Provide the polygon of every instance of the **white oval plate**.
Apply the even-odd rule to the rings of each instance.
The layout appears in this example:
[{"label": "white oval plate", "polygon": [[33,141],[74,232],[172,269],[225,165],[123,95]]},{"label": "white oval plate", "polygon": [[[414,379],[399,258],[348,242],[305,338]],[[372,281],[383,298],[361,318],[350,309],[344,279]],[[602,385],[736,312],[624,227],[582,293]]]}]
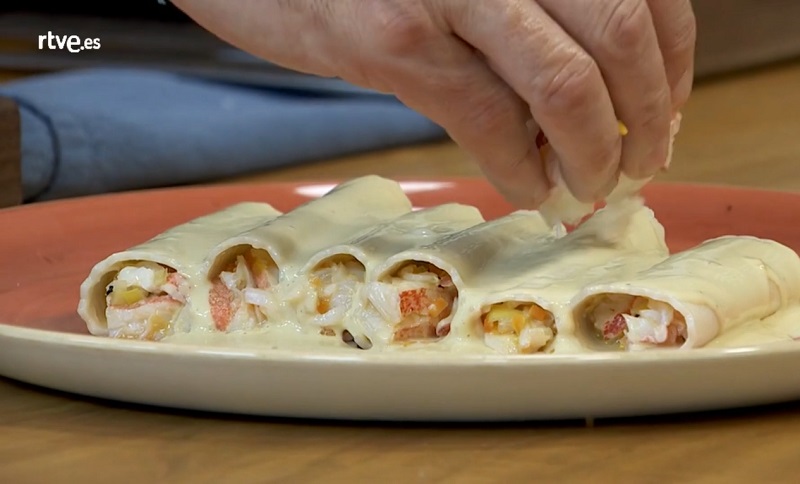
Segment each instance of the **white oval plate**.
[{"label": "white oval plate", "polygon": [[[286,417],[364,420],[477,421],[619,417],[707,410],[783,402],[800,398],[800,348],[788,332],[768,332],[740,347],[670,351],[568,355],[500,356],[422,353],[376,353],[330,348],[311,351],[265,347],[196,346],[108,339],[90,336],[75,312],[78,285],[93,264],[109,251],[123,249],[172,225],[239,200],[266,200],[285,211],[318,191],[313,184],[277,183],[159,190],[46,203],[0,211],[0,226],[17,228],[0,242],[0,322],[0,368],[1,375],[42,386],[83,395],[142,404],[203,411]],[[666,228],[670,245],[677,251],[705,238],[730,232],[775,238],[797,249],[800,244],[800,227],[790,223],[800,206],[800,195],[716,187],[655,184],[644,194]],[[421,206],[452,200],[481,207],[487,219],[508,212],[509,208],[482,180],[442,180],[408,183],[410,196]],[[160,207],[156,215],[146,207]]]}]

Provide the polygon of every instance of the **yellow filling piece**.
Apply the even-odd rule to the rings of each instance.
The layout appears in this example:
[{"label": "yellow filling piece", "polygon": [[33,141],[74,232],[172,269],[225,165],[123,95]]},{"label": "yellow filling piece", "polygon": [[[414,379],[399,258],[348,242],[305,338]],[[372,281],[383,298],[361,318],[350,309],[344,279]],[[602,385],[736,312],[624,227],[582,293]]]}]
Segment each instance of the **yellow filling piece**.
[{"label": "yellow filling piece", "polygon": [[486,332],[500,334],[515,334],[519,335],[525,327],[531,324],[537,324],[548,325],[552,320],[552,316],[537,304],[522,304],[510,302],[506,302],[493,305],[490,309],[483,317],[483,327]]},{"label": "yellow filling piece", "polygon": [[[556,332],[553,315],[535,303],[525,303],[509,301],[492,305],[484,314],[481,321],[485,334],[487,344],[491,347],[498,349],[496,340],[488,338],[498,337],[509,338],[514,347],[514,352],[525,353],[536,353],[546,351],[549,344],[553,341]],[[500,351],[509,351],[507,347]]]},{"label": "yellow filling piece", "polygon": [[142,300],[150,294],[143,288],[136,286],[130,286],[118,291],[114,290],[111,294],[111,305],[116,306],[126,306],[134,304]]}]

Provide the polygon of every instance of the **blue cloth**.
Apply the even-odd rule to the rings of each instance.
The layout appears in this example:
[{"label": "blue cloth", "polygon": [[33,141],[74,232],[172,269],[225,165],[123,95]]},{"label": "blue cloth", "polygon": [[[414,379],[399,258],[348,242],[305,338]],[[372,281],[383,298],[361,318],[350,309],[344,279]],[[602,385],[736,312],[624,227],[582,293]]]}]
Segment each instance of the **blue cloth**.
[{"label": "blue cloth", "polygon": [[360,152],[434,140],[447,136],[442,128],[403,105],[393,97],[345,96],[326,96],[319,93],[292,93],[220,82],[190,76],[138,68],[92,69],[38,75],[0,85],[0,95],[11,97],[20,105],[22,136],[22,171],[24,199],[29,202],[120,191],[195,183]]}]

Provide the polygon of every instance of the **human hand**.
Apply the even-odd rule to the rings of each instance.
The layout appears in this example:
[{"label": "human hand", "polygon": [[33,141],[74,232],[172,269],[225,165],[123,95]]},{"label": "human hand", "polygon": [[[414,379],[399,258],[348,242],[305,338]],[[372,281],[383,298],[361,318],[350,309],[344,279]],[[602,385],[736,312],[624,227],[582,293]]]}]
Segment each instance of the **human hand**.
[{"label": "human hand", "polygon": [[[589,203],[603,198],[613,189],[620,172],[635,180],[652,176],[665,164],[670,142],[670,121],[689,98],[694,71],[695,20],[689,0],[275,0],[173,0],[174,4],[201,25],[233,45],[284,67],[325,77],[338,77],[357,85],[396,95],[401,101],[443,127],[455,142],[471,154],[488,178],[511,202],[522,208],[536,208],[547,196],[550,186],[535,139],[540,127],[558,158],[564,182],[578,200]],[[618,120],[626,125],[627,135],[621,136]]]}]

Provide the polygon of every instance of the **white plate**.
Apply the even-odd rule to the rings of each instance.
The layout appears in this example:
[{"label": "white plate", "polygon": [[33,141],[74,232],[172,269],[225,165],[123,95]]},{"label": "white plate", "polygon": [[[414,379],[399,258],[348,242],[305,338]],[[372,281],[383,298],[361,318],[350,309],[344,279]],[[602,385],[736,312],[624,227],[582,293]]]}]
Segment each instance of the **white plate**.
[{"label": "white plate", "polygon": [[800,398],[800,374],[792,369],[800,367],[800,350],[791,342],[758,347],[627,354],[609,353],[539,358],[474,355],[386,354],[328,350],[311,352],[186,346],[106,339],[0,325],[0,373],[12,378],[60,390],[121,401],[193,410],[272,416],[360,420],[471,421],[588,418],[641,415],[706,410],[786,401]]},{"label": "white plate", "polygon": [[[416,353],[378,353],[330,348],[313,351],[262,347],[244,348],[206,347],[109,339],[89,336],[75,313],[78,285],[95,262],[110,250],[122,249],[175,223],[233,202],[247,199],[282,200],[288,207],[313,190],[288,184],[183,189],[179,195],[170,190],[91,198],[0,211],[0,226],[18,228],[0,243],[0,322],[0,355],[0,375],[72,393],[141,404],[206,411],[272,416],[366,420],[480,421],[619,417],[707,410],[783,402],[800,398],[800,343],[788,338],[768,345],[769,337],[738,348],[707,348],[695,350],[571,355],[500,356]],[[798,244],[800,229],[789,223],[800,206],[800,196],[718,188],[683,186],[654,186],[645,194],[667,228],[668,239],[675,248],[722,233],[749,233]],[[479,181],[458,181],[415,194],[421,204],[451,200],[473,203],[494,215],[506,211],[494,192]],[[164,207],[157,220],[129,209],[145,201]],[[704,199],[703,208],[690,212],[670,201],[698,199]],[[101,230],[113,223],[126,209],[125,230]],[[749,210],[764,216],[741,218]],[[783,207],[787,210],[767,211],[767,207]]]}]

